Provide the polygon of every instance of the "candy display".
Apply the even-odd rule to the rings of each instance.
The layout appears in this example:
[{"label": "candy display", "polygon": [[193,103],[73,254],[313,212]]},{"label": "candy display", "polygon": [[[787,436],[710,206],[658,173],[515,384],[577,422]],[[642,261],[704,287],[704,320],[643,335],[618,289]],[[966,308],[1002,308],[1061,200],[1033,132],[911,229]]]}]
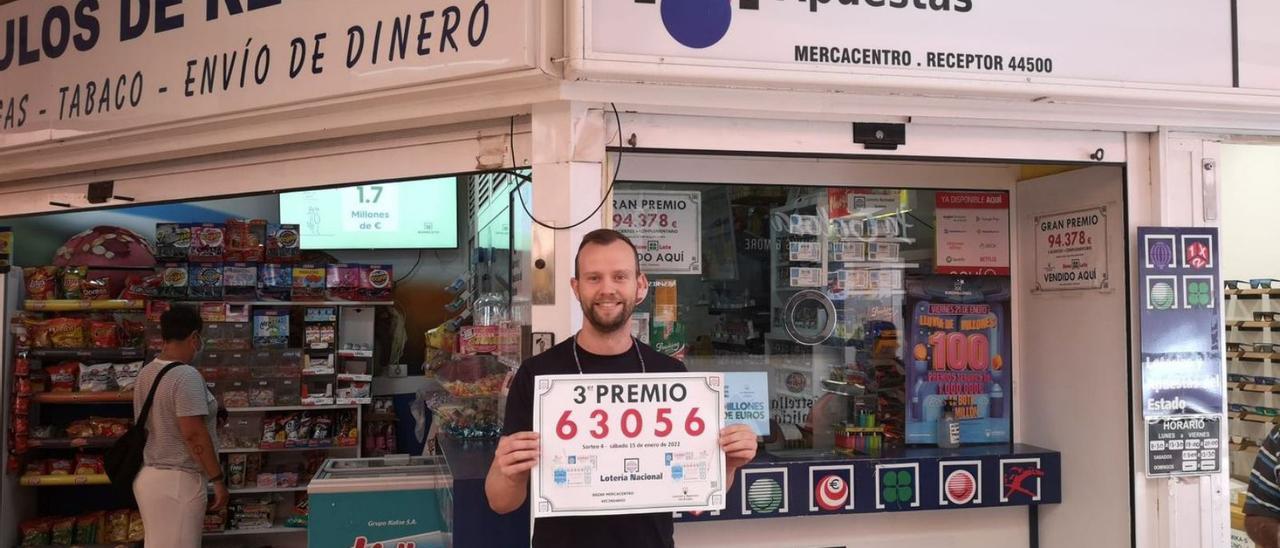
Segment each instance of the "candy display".
[{"label": "candy display", "polygon": [[188,297],[192,299],[223,299],[223,266],[219,264],[193,264],[189,266],[188,285]]},{"label": "candy display", "polygon": [[265,220],[249,220],[231,219],[226,222],[226,240],[225,257],[227,261],[248,262],[261,262],[264,257],[264,248],[266,240],[267,224]]},{"label": "candy display", "polygon": [[286,265],[270,264],[261,264],[259,268],[259,284],[258,293],[260,298],[266,300],[289,300],[294,286],[292,268]]},{"label": "candy display", "polygon": [[301,254],[300,243],[300,226],[295,224],[269,224],[267,228],[265,260],[269,262],[284,263],[295,262]]},{"label": "candy display", "polygon": [[331,264],[327,266],[326,285],[328,298],[332,300],[340,300],[353,301],[359,298],[363,268],[359,265],[345,264]]},{"label": "candy display", "polygon": [[391,299],[393,290],[393,268],[389,265],[361,265],[360,289],[357,295],[358,300],[378,301]]},{"label": "candy display", "polygon": [[174,223],[157,223],[155,240],[156,246],[156,259],[162,261],[184,262],[188,260],[188,253],[192,240],[192,231],[189,225]]},{"label": "candy display", "polygon": [[326,296],[326,268],[312,265],[294,265],[293,270],[293,283],[292,300],[297,301],[317,301],[324,300]]},{"label": "candy display", "polygon": [[188,261],[193,262],[222,262],[225,255],[225,226],[206,223],[195,225],[191,228],[191,244],[188,250]]},{"label": "candy display", "polygon": [[157,295],[162,298],[173,299],[183,299],[187,297],[189,281],[189,272],[187,264],[181,263],[169,263],[161,266],[158,272],[161,278],[160,285],[157,291]]},{"label": "candy display", "polygon": [[289,315],[287,310],[265,309],[258,309],[253,311],[253,336],[254,346],[261,348],[283,348],[288,346],[289,336]]},{"label": "candy display", "polygon": [[228,513],[227,528],[232,530],[261,529],[274,527],[275,505],[274,499],[268,496],[263,497],[238,497],[233,499],[228,507]]},{"label": "candy display", "polygon": [[258,266],[245,263],[230,263],[223,266],[223,289],[225,298],[250,300],[257,297],[258,285]]}]

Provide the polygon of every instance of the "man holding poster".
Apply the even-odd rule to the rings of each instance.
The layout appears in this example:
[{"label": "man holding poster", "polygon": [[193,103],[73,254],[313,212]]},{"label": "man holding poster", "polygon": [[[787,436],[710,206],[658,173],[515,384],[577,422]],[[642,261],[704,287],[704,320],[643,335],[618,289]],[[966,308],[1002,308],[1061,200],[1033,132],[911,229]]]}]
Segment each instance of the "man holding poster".
[{"label": "man holding poster", "polygon": [[[738,425],[723,428],[711,443],[716,455],[680,455],[688,446],[671,449],[667,460],[684,458],[704,460],[686,470],[668,461],[664,470],[646,470],[647,464],[626,462],[621,457],[639,454],[618,449],[617,437],[664,436],[694,442],[713,436],[724,410],[690,408],[687,402],[722,394],[711,386],[720,376],[690,376],[683,364],[630,337],[631,313],[647,294],[648,280],[640,271],[635,246],[619,232],[603,229],[586,234],[578,250],[572,287],[587,320],[576,336],[524,362],[513,380],[507,402],[504,430],[485,484],[490,507],[499,514],[515,511],[528,500],[532,472],[552,476],[554,485],[569,486],[575,483],[600,485],[602,508],[645,489],[684,480],[686,475],[705,473],[712,462],[718,476],[721,457],[724,463],[724,486],[715,486],[723,499],[738,469],[756,456],[756,435],[748,426]],[[534,523],[533,547],[552,546],[673,547],[673,512],[630,508],[606,514],[538,518]],[[545,399],[553,391],[552,378],[568,387],[566,402],[597,406],[574,415],[568,410],[557,416],[555,432],[535,433],[535,384]],[[543,441],[552,442],[577,442],[579,448],[598,449],[598,453],[568,456],[543,454]],[[593,375],[622,373],[615,378],[631,380],[570,385],[564,375]],[[543,458],[559,460],[558,464],[538,464]],[[618,459],[620,469],[604,471]],[[600,440],[596,447],[583,441]]]}]

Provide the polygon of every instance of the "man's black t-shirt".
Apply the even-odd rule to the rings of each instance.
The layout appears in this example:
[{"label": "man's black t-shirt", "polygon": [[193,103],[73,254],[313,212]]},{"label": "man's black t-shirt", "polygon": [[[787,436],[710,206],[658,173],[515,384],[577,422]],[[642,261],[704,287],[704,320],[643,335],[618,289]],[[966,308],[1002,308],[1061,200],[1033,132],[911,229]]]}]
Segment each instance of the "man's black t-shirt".
[{"label": "man's black t-shirt", "polygon": [[[608,516],[541,518],[535,521],[533,542],[535,547],[673,547],[673,514],[665,513]],[[533,431],[533,390],[535,376],[579,373],[573,354],[576,339],[572,338],[524,362],[512,382],[507,401],[503,435],[520,432]],[[641,366],[634,346],[623,354],[607,356],[593,354],[577,347],[583,374],[622,373],[639,373]],[[686,372],[682,363],[637,341],[646,373]]]}]

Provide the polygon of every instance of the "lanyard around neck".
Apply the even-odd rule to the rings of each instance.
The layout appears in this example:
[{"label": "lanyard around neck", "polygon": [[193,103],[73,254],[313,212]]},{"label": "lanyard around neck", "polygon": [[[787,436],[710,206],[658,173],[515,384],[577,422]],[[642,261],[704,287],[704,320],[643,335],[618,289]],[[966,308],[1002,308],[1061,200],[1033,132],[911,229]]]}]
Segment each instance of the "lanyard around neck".
[{"label": "lanyard around neck", "polygon": [[[584,374],[577,349],[576,334],[572,342],[573,355],[579,374]],[[635,350],[641,367],[642,373],[647,373],[645,362],[639,348],[639,343],[633,336],[633,347]]]}]

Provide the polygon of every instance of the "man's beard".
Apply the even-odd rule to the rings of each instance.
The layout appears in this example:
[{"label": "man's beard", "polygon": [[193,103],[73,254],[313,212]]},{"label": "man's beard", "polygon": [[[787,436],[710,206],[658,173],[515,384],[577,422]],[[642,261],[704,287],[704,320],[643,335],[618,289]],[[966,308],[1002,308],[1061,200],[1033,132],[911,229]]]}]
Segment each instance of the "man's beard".
[{"label": "man's beard", "polygon": [[635,306],[634,302],[621,301],[621,308],[616,316],[610,319],[601,317],[594,305],[581,304],[584,315],[588,322],[595,330],[606,334],[613,333],[628,325]]}]

